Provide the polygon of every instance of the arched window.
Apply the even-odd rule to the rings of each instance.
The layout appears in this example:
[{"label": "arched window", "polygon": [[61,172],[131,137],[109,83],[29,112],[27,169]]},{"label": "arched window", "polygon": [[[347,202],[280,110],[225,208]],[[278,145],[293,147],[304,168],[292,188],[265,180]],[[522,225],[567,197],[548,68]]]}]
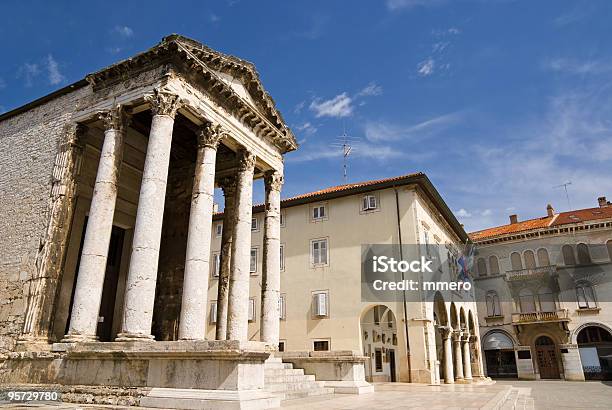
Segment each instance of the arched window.
[{"label": "arched window", "polygon": [[568,266],[572,266],[576,265],[576,262],[573,249],[572,246],[568,245],[564,245],[562,248],[562,253],[563,257],[564,265]]},{"label": "arched window", "polygon": [[513,252],[511,255],[511,262],[512,270],[521,270],[522,268],[522,263],[520,254],[517,252]]},{"label": "arched window", "polygon": [[581,243],[577,245],[578,262],[582,265],[590,264],[592,263],[591,258],[589,251],[589,249],[587,245],[583,243]]},{"label": "arched window", "polygon": [[489,257],[489,265],[490,273],[491,275],[495,275],[500,273],[498,260],[496,256],[493,255]]},{"label": "arched window", "polygon": [[608,343],[612,342],[612,335],[606,330],[600,327],[596,326],[587,326],[579,332],[577,337],[577,341],[579,345],[585,345],[601,343]]},{"label": "arched window", "polygon": [[536,267],[535,256],[532,250],[526,250],[523,255],[525,263],[525,268],[528,269],[535,269]]},{"label": "arched window", "polygon": [[486,263],[484,258],[479,258],[477,262],[478,272],[479,276],[486,276],[487,274],[487,270]]},{"label": "arched window", "polygon": [[609,240],[606,242],[608,254],[610,260],[612,261],[612,240]]},{"label": "arched window", "polygon": [[576,290],[578,306],[581,309],[597,308],[596,304],[594,291],[591,285],[587,282],[583,282],[576,285]]},{"label": "arched window", "polygon": [[554,312],[556,309],[555,303],[554,296],[551,290],[547,287],[543,287],[538,290],[538,297],[540,305],[540,311],[545,312]]},{"label": "arched window", "polygon": [[532,313],[536,311],[535,303],[535,299],[533,293],[530,289],[525,288],[520,291],[519,295],[520,309],[522,313]]},{"label": "arched window", "polygon": [[539,266],[541,267],[546,266],[550,266],[550,262],[549,255],[547,249],[543,248],[541,248],[537,251],[538,265]]},{"label": "arched window", "polygon": [[501,316],[501,311],[498,294],[494,291],[489,291],[486,296],[487,316]]}]

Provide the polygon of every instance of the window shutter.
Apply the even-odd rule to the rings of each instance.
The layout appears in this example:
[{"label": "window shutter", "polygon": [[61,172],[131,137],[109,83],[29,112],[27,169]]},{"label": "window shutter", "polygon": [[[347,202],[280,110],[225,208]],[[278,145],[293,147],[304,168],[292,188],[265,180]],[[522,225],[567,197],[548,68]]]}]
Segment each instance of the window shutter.
[{"label": "window shutter", "polygon": [[257,253],[256,249],[251,249],[250,260],[250,272],[256,272],[257,270]]},{"label": "window shutter", "polygon": [[319,214],[318,210],[319,211],[318,207],[314,207],[313,210],[313,219],[315,219],[319,218]]},{"label": "window shutter", "polygon": [[279,298],[279,318],[281,319],[285,319],[284,308],[285,297],[282,294]]},{"label": "window shutter", "polygon": [[319,216],[320,218],[324,218],[325,216],[325,208],[326,207],[322,206],[318,208],[320,209],[319,212]]},{"label": "window shutter", "polygon": [[327,302],[326,293],[319,293],[315,295],[316,299],[316,315],[319,316],[327,316]]},{"label": "window shutter", "polygon": [[214,255],[213,270],[213,276],[215,277],[219,277],[220,273],[220,254],[216,254]]},{"label": "window shutter", "polygon": [[373,195],[369,197],[369,208],[371,209],[375,209],[377,206],[376,201],[376,197]]},{"label": "window shutter", "polygon": [[280,259],[280,269],[283,270],[284,268],[284,247],[282,244],[279,249],[280,255],[279,253]]},{"label": "window shutter", "polygon": [[368,200],[368,196],[364,196],[363,199],[362,209],[365,210],[367,210],[369,206]]},{"label": "window shutter", "polygon": [[315,241],[315,242],[312,243],[312,259],[314,264],[320,263],[319,262],[319,243]]},{"label": "window shutter", "polygon": [[320,263],[325,264],[327,264],[327,241],[325,240],[323,241],[321,241],[320,250]]},{"label": "window shutter", "polygon": [[579,308],[587,308],[588,306],[585,289],[582,285],[576,288],[578,303]]},{"label": "window shutter", "polygon": [[210,323],[216,323],[217,311],[217,303],[215,302],[211,304],[210,317]]},{"label": "window shutter", "polygon": [[250,321],[254,321],[255,302],[255,300],[253,299],[249,299],[249,303],[248,320]]}]

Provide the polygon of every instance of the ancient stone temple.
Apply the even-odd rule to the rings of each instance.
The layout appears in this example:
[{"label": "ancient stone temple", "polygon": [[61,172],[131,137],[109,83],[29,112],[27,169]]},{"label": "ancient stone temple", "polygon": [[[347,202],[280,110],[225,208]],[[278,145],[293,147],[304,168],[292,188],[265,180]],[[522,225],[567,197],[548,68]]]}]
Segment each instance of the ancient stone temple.
[{"label": "ancient stone temple", "polygon": [[[1,384],[36,384],[62,386],[65,400],[82,401],[83,396],[108,397],[109,402],[167,408],[197,408],[204,407],[258,408],[278,406],[278,398],[264,391],[264,363],[279,344],[280,192],[283,180],[283,153],[297,149],[296,141],[262,84],[253,65],[178,35],[171,35],[149,50],[97,72],[61,90],[0,116],[1,164],[0,186],[2,203],[0,247],[2,302],[0,309]],[[249,305],[249,275],[253,179],[265,180],[264,273],[262,287],[262,330],[258,340],[247,340]],[[204,340],[210,313],[207,309],[214,187],[223,188],[225,204],[220,283],[216,313],[217,340]]]}]

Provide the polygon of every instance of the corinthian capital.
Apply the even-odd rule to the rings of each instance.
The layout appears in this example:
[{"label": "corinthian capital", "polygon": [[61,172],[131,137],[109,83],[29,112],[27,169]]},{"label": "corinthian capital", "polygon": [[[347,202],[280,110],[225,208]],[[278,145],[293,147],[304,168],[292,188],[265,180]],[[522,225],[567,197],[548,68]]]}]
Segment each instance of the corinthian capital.
[{"label": "corinthian capital", "polygon": [[104,111],[99,111],[97,114],[99,119],[103,121],[105,130],[115,130],[123,132],[129,123],[130,117],[122,105],[116,104],[111,109]]},{"label": "corinthian capital", "polygon": [[256,158],[254,154],[249,151],[245,149],[240,149],[237,154],[239,163],[238,167],[239,171],[250,171],[254,169]]},{"label": "corinthian capital", "polygon": [[211,122],[206,122],[200,129],[198,133],[198,145],[201,147],[207,146],[212,148],[217,149],[220,142],[227,134],[219,124],[215,124]]},{"label": "corinthian capital", "polygon": [[151,108],[154,115],[165,115],[174,118],[178,109],[179,109],[183,106],[183,102],[178,95],[162,89],[154,89],[152,94],[145,95],[145,100],[151,104]]},{"label": "corinthian capital", "polygon": [[265,173],[264,177],[266,189],[274,191],[280,191],[282,186],[284,182],[284,178],[283,174],[275,170],[273,170]]}]

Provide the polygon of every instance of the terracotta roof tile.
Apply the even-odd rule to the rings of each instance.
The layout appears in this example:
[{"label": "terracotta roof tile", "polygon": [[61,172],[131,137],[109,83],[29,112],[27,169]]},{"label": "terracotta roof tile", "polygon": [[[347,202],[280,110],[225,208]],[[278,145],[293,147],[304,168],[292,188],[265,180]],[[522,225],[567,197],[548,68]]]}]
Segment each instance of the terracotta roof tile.
[{"label": "terracotta roof tile", "polygon": [[612,218],[612,206],[607,206],[603,207],[591,208],[573,211],[560,213],[551,226],[556,226],[581,222]]}]

